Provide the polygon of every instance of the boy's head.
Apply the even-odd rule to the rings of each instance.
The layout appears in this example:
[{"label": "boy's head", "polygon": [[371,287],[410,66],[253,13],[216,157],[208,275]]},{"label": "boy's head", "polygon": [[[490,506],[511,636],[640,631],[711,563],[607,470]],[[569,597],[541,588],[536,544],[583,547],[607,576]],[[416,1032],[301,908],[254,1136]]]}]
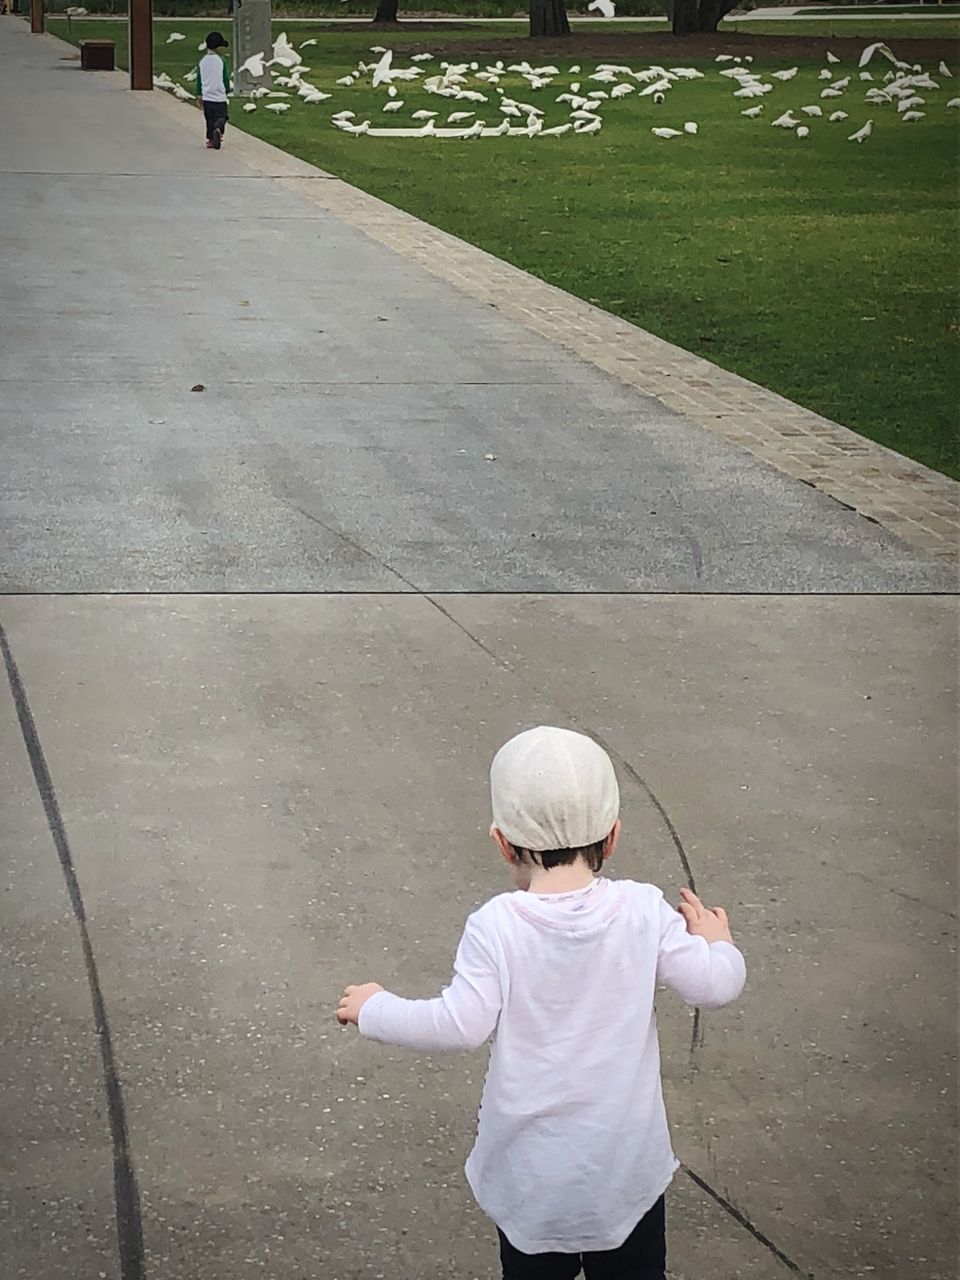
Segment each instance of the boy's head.
[{"label": "boy's head", "polygon": [[212,31],[206,37],[205,44],[208,51],[215,51],[219,49],[228,47],[228,43],[224,36],[218,31]]},{"label": "boy's head", "polygon": [[543,725],[515,736],[498,751],[491,766],[492,835],[515,868],[532,862],[546,869],[572,863],[582,857],[596,873],[615,844],[620,799],[617,780],[610,757],[596,742],[581,733]]}]

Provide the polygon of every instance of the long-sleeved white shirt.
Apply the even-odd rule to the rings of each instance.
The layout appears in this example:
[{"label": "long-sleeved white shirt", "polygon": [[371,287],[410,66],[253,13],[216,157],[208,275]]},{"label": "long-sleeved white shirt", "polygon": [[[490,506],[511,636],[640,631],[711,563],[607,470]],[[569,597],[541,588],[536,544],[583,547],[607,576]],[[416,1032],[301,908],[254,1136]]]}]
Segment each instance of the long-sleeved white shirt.
[{"label": "long-sleeved white shirt", "polygon": [[480,1108],[477,1138],[465,1172],[478,1203],[517,1249],[527,1253],[596,1251],[618,1248],[667,1187],[678,1164],[672,1150],[662,1096],[654,998],[658,982],[674,988],[686,1002],[713,1009],[738,997],[745,980],[745,962],[735,946],[688,934],[684,920],[652,885],[597,877],[586,889],[567,894],[504,893],[469,916],[457,953],[453,980],[435,1000],[406,1000],[386,991],[374,994],[361,1009],[359,1029],[366,1038],[426,1051],[475,1049],[496,1031]]}]

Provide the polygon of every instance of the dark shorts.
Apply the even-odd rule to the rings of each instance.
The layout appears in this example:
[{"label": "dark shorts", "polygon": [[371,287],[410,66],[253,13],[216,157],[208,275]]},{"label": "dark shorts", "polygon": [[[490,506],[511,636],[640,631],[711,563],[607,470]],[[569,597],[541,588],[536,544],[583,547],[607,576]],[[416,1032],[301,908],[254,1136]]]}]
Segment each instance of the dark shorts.
[{"label": "dark shorts", "polygon": [[500,1232],[500,1249],[504,1280],[573,1280],[583,1272],[587,1280],[665,1280],[666,1252],[665,1213],[665,1198],[661,1197],[641,1220],[624,1243],[617,1249],[579,1255],[559,1253],[523,1254]]}]

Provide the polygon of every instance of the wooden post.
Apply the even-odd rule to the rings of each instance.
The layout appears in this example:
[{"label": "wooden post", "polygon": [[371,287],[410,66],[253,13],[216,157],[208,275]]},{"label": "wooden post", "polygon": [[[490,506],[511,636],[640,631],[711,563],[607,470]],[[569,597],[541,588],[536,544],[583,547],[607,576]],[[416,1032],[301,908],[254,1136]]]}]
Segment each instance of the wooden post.
[{"label": "wooden post", "polygon": [[132,90],[153,90],[153,42],[152,19],[152,0],[129,0],[128,20],[129,38],[130,86]]},{"label": "wooden post", "polygon": [[43,33],[45,30],[45,23],[44,0],[31,0],[30,6],[31,28],[31,33]]}]

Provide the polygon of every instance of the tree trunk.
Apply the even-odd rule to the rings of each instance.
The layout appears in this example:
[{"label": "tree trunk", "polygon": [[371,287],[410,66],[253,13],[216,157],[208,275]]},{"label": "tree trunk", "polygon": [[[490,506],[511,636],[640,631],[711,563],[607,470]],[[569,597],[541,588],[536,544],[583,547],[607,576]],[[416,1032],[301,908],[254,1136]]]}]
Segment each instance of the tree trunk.
[{"label": "tree trunk", "polygon": [[529,0],[529,36],[534,37],[550,37],[570,35],[570,28],[564,0]]},{"label": "tree trunk", "polygon": [[698,0],[674,0],[673,7],[672,31],[675,36],[682,36],[694,33],[700,29],[699,20]]},{"label": "tree trunk", "polygon": [[721,19],[735,7],[736,0],[700,0],[698,14],[699,25],[697,29],[703,32],[715,32]]},{"label": "tree trunk", "polygon": [[383,25],[394,24],[398,23],[398,16],[399,0],[378,0],[378,4],[376,12],[373,19],[373,24]]}]

